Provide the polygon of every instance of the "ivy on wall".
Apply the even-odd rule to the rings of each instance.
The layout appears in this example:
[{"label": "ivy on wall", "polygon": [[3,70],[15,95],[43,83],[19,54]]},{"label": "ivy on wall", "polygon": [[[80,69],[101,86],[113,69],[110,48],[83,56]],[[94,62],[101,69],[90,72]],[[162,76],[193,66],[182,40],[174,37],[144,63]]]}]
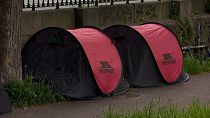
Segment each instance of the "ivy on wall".
[{"label": "ivy on wall", "polygon": [[172,0],[171,5],[170,11],[169,18],[177,21],[180,25],[180,30],[181,31],[177,32],[179,40],[182,46],[193,45],[191,44],[192,38],[193,40],[195,35],[194,30],[192,24],[189,19],[188,17],[181,17],[180,12],[180,5],[178,1],[173,1]]}]

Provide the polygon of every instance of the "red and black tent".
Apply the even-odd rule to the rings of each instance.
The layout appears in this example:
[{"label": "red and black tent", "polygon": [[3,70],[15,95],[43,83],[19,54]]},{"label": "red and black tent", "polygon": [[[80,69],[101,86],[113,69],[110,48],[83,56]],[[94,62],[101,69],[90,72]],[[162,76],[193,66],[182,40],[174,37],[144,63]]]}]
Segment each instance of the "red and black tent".
[{"label": "red and black tent", "polygon": [[9,98],[5,92],[3,84],[2,84],[0,80],[0,115],[3,114],[4,114],[11,111],[12,107],[11,102]]},{"label": "red and black tent", "polygon": [[148,23],[138,26],[133,26],[131,27],[123,25],[117,25],[109,27],[104,30],[106,34],[110,36],[113,39],[120,54],[123,65],[124,66],[123,71],[124,76],[131,86],[140,87],[153,86],[157,86],[161,85],[165,83],[168,84],[172,84],[185,81],[189,79],[189,76],[183,72],[183,57],[182,50],[176,37],[174,33],[169,29],[163,25],[155,23]]},{"label": "red and black tent", "polygon": [[96,97],[104,95],[117,94],[121,93],[127,90],[128,87],[125,80],[123,80],[122,75],[122,67],[120,57],[114,45],[110,39],[99,29],[91,27],[82,28],[73,30],[66,30],[59,28],[52,27],[50,28],[46,28],[40,31],[30,38],[25,46],[22,51],[23,76],[30,75],[34,76],[35,80],[47,81],[52,87],[54,91],[66,96],[73,98],[89,98]]}]

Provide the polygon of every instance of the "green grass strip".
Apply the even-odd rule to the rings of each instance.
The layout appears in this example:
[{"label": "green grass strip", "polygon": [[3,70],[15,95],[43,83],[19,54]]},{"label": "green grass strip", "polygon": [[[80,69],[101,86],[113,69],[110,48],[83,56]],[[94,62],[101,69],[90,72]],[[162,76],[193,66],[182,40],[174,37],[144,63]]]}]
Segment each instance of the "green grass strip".
[{"label": "green grass strip", "polygon": [[151,104],[147,107],[146,107],[141,111],[130,112],[122,113],[116,112],[112,109],[110,108],[105,114],[105,118],[210,118],[210,107],[207,105],[203,105],[199,102],[198,101],[194,101],[190,106],[184,109],[183,108],[179,108],[177,105],[170,103],[166,106],[161,106],[160,108],[159,104]]}]

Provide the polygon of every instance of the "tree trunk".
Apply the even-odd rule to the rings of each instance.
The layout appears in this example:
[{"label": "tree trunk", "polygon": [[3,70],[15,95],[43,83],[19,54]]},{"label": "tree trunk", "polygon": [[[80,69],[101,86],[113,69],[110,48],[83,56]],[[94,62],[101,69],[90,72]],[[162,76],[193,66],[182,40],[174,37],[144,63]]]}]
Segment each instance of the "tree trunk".
[{"label": "tree trunk", "polygon": [[21,46],[20,27],[20,21],[22,10],[22,0],[0,0],[0,79],[3,83],[5,80],[14,79],[21,79],[22,77],[22,73],[21,54]]}]

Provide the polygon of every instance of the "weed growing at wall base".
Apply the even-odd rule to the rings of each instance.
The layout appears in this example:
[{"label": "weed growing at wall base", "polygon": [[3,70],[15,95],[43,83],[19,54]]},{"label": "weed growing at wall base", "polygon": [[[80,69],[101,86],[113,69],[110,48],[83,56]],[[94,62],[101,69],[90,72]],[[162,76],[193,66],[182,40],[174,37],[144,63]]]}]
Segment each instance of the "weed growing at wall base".
[{"label": "weed growing at wall base", "polygon": [[190,56],[187,56],[184,61],[184,69],[187,73],[192,74],[200,74],[204,72],[210,72],[210,61],[209,59],[201,60],[189,57]]},{"label": "weed growing at wall base", "polygon": [[64,101],[66,99],[60,95],[55,94],[53,91],[51,91],[49,86],[44,84],[45,83],[37,83],[32,81],[32,77],[26,77],[28,78],[22,81],[16,80],[11,80],[6,83],[5,84],[5,90],[12,101],[13,105],[16,107],[22,107],[35,105],[51,103]]}]

